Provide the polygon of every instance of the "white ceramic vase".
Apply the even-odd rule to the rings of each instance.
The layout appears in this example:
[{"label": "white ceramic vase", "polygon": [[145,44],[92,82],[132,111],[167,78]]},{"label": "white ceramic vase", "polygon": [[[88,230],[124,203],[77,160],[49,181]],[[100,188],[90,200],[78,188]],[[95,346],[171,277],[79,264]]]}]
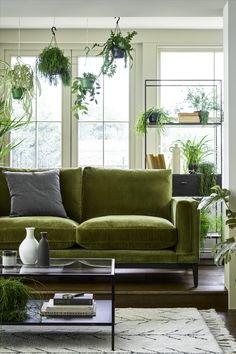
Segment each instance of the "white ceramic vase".
[{"label": "white ceramic vase", "polygon": [[26,236],[24,240],[22,242],[19,247],[19,255],[21,260],[23,264],[27,265],[31,265],[36,263],[38,259],[38,247],[39,243],[38,242],[35,238],[34,236],[34,232],[35,228],[33,227],[28,227],[24,229],[27,231],[26,232]]}]

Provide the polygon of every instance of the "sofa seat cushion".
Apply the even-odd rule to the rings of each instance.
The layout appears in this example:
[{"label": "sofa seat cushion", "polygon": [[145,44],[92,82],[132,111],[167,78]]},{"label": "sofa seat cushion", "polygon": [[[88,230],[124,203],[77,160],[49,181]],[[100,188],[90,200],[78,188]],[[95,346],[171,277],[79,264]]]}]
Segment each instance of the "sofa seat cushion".
[{"label": "sofa seat cushion", "polygon": [[64,249],[72,247],[76,244],[76,236],[78,225],[75,221],[59,217],[49,216],[29,216],[25,217],[0,217],[0,249],[17,249],[22,241],[25,237],[25,227],[35,227],[35,235],[38,240],[40,239],[40,231],[46,231],[50,249]]},{"label": "sofa seat cushion", "polygon": [[158,217],[135,215],[111,215],[101,217],[93,218],[84,222],[79,226],[77,236],[77,241],[80,246],[89,249],[118,249],[122,250],[128,249],[132,250],[149,249],[166,249],[175,246],[177,242],[177,230],[171,222],[165,219]]}]

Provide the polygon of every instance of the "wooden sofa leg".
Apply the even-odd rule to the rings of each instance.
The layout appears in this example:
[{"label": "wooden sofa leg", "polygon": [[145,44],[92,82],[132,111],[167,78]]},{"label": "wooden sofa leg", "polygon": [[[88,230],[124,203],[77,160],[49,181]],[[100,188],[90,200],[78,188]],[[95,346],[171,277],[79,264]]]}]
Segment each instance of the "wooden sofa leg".
[{"label": "wooden sofa leg", "polygon": [[198,265],[199,264],[195,263],[193,265],[192,263],[193,278],[194,283],[194,287],[197,287],[198,285]]}]

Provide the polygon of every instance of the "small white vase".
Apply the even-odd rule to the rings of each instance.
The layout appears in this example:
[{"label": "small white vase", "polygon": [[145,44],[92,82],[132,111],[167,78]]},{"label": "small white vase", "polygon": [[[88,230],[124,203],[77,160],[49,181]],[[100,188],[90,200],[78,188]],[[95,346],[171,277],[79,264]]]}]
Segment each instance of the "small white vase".
[{"label": "small white vase", "polygon": [[38,259],[38,247],[39,243],[38,242],[35,238],[34,236],[34,232],[35,228],[33,227],[27,227],[25,228],[26,232],[26,236],[24,240],[22,242],[19,247],[19,255],[21,260],[23,264],[28,265],[32,265],[36,263]]}]

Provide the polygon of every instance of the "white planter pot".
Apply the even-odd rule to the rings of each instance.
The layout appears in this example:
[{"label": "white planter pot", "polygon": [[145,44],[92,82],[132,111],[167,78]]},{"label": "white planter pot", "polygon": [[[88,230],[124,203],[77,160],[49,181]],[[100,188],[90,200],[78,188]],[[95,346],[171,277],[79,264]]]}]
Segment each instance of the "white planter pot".
[{"label": "white planter pot", "polygon": [[31,265],[37,263],[38,257],[38,247],[39,243],[38,242],[35,238],[34,236],[34,232],[35,228],[33,227],[29,227],[25,228],[26,232],[26,236],[24,240],[22,242],[19,247],[19,255],[21,260],[23,264],[27,265]]}]

